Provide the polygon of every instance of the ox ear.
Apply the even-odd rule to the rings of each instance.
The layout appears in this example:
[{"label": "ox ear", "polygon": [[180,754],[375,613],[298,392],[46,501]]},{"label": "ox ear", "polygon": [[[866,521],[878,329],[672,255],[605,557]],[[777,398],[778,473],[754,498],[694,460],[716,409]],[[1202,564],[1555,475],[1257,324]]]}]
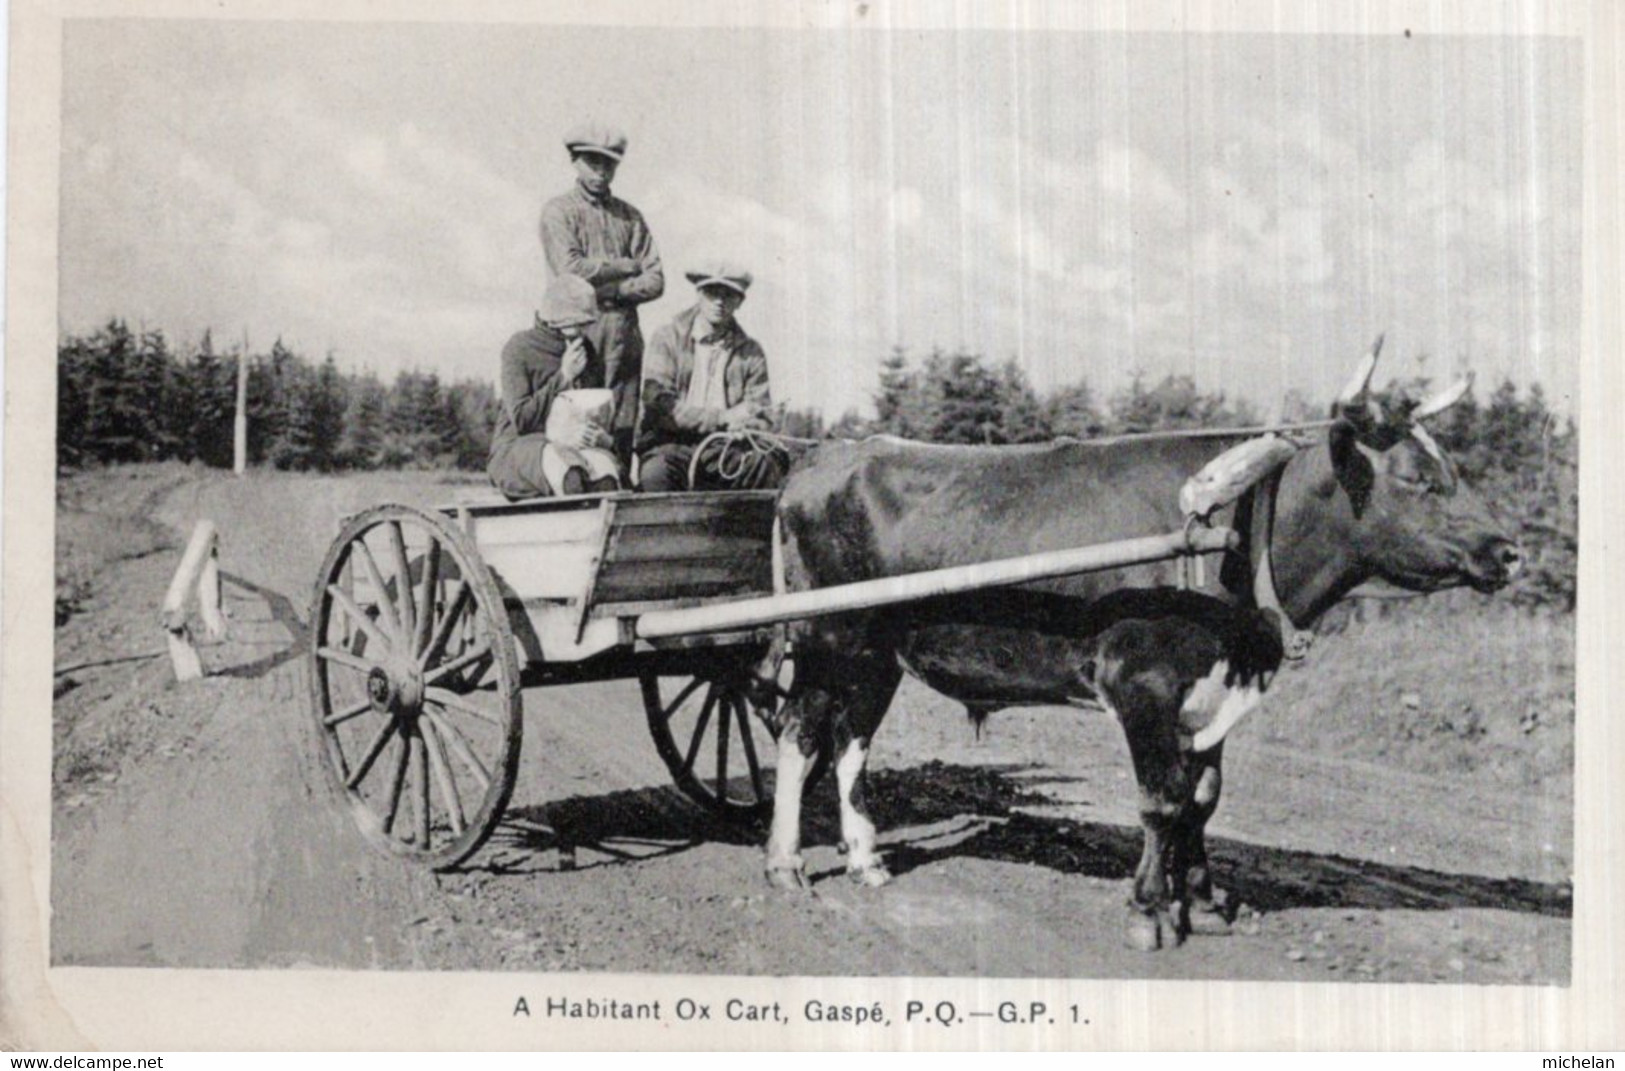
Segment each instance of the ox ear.
[{"label": "ox ear", "polygon": [[1328,442],[1334,471],[1338,483],[1348,496],[1355,518],[1361,518],[1367,506],[1376,480],[1374,466],[1361,447],[1359,430],[1345,420],[1340,420],[1329,429]]}]

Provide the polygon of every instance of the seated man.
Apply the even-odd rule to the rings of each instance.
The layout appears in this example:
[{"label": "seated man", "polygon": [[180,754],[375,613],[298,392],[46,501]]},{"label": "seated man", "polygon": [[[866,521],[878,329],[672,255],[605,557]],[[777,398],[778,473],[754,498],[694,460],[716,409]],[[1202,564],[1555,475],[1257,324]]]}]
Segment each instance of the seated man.
[{"label": "seated man", "polygon": [[698,291],[698,302],[654,334],[645,355],[637,449],[641,459],[640,488],[646,491],[677,491],[689,488],[688,472],[697,445],[715,431],[765,430],[771,426],[771,406],[766,359],[760,346],[743,331],[734,316],[753,280],[750,273],[727,263],[712,263],[685,274]]},{"label": "seated man", "polygon": [[549,420],[558,398],[568,390],[603,387],[603,363],[583,332],[597,320],[597,298],[592,285],[574,275],[559,275],[549,284],[536,318],[536,326],[511,337],[501,356],[501,406],[493,436],[487,471],[492,483],[510,499],[613,490],[620,486],[618,465],[609,451],[613,441],[606,428],[590,419],[575,421],[561,439],[548,437]]}]

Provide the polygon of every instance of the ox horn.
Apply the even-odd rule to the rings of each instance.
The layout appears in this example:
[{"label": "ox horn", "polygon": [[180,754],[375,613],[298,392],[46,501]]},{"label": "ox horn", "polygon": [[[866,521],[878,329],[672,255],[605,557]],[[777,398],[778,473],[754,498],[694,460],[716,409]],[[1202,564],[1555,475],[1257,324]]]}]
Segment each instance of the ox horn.
[{"label": "ox horn", "polygon": [[1459,402],[1466,395],[1472,384],[1472,378],[1470,375],[1460,379],[1455,383],[1430,397],[1416,408],[1411,415],[1413,419],[1419,421],[1435,415]]},{"label": "ox horn", "polygon": [[1446,464],[1442,450],[1435,440],[1420,423],[1414,423],[1411,428],[1411,434],[1423,447],[1441,467]]},{"label": "ox horn", "polygon": [[1367,390],[1384,342],[1384,335],[1379,334],[1368,353],[1361,360],[1354,374],[1338,396],[1337,401],[1342,404],[1351,404]]}]

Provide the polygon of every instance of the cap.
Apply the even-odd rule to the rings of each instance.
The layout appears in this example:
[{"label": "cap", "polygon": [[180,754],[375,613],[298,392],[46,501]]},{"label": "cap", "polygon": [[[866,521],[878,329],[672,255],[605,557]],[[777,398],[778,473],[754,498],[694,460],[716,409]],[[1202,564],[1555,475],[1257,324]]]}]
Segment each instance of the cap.
[{"label": "cap", "polygon": [[538,316],[541,321],[553,327],[578,326],[595,322],[599,316],[594,286],[577,276],[565,274],[556,277],[550,282],[543,296]]},{"label": "cap", "polygon": [[572,152],[590,152],[609,157],[618,162],[622,160],[627,147],[627,137],[620,129],[604,124],[590,121],[576,125],[563,138],[565,147]]},{"label": "cap", "polygon": [[702,263],[696,268],[685,273],[686,278],[697,288],[713,285],[726,286],[744,295],[754,280],[752,274],[734,262],[718,260],[710,260]]}]

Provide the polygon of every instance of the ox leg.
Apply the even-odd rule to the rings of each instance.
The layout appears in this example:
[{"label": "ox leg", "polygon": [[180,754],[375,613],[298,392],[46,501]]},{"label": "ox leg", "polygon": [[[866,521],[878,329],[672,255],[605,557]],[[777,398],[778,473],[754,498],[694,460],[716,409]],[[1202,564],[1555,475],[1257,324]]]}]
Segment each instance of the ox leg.
[{"label": "ox leg", "polygon": [[1205,844],[1205,826],[1216,810],[1222,789],[1222,745],[1191,757],[1194,785],[1192,801],[1182,818],[1177,835],[1180,839],[1179,864],[1184,868],[1190,930],[1193,934],[1224,935],[1230,932],[1231,906],[1225,893],[1213,885]]},{"label": "ox leg", "polygon": [[802,794],[805,781],[818,747],[818,729],[829,707],[828,694],[818,690],[809,690],[789,700],[780,715],[773,814],[767,846],[766,877],[775,888],[792,891],[810,888],[800,851]]},{"label": "ox leg", "polygon": [[870,743],[901,680],[901,671],[894,662],[872,656],[865,659],[860,684],[849,693],[846,704],[834,723],[834,740],[843,847],[846,854],[848,875],[855,881],[868,887],[880,887],[892,878],[877,849],[877,831],[871,817],[864,785],[866,761]]},{"label": "ox leg", "polygon": [[1178,741],[1178,716],[1182,698],[1180,682],[1167,664],[1144,656],[1143,637],[1125,631],[1119,645],[1108,639],[1101,647],[1100,693],[1120,720],[1126,738],[1139,791],[1139,809],[1144,835],[1143,853],[1134,875],[1126,940],[1130,946],[1147,952],[1182,943],[1186,930],[1175,905],[1184,895],[1185,872],[1178,864],[1180,827],[1191,798],[1189,775]]}]

